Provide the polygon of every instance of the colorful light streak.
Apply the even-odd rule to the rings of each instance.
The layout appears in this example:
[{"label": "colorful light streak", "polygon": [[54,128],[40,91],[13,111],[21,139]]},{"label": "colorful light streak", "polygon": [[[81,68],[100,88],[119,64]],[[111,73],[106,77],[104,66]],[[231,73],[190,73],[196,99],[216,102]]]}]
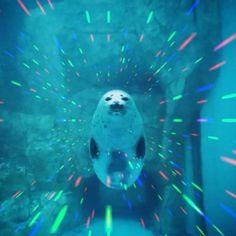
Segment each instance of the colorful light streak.
[{"label": "colorful light streak", "polygon": [[229,94],[222,96],[223,101],[225,99],[227,99],[236,98],[236,93],[233,93]]},{"label": "colorful light streak", "polygon": [[223,157],[222,155],[221,160],[232,165],[235,165],[236,167],[236,159],[232,159],[227,157]]},{"label": "colorful light streak", "polygon": [[184,96],[180,95],[176,95],[178,96],[173,97],[174,102],[175,100],[179,100]]},{"label": "colorful light streak", "polygon": [[196,184],[192,182],[192,184],[191,182],[192,186],[201,192],[203,192],[203,189]]},{"label": "colorful light streak", "polygon": [[189,16],[197,6],[200,2],[200,0],[195,0],[188,11],[187,11],[186,15]]},{"label": "colorful light streak", "polygon": [[74,184],[74,187],[78,187],[81,181],[82,177],[80,175],[76,180]]},{"label": "colorful light streak", "polygon": [[208,139],[215,140],[219,140],[219,137],[213,136],[208,136]]},{"label": "colorful light streak", "polygon": [[30,222],[29,224],[29,228],[30,227],[36,223],[36,222],[39,218],[41,214],[41,212],[38,212],[33,218]]},{"label": "colorful light streak", "polygon": [[112,208],[109,204],[107,207],[106,205],[105,216],[105,231],[107,235],[108,236],[110,236],[112,232]]},{"label": "colorful light streak", "polygon": [[228,38],[226,39],[214,48],[214,51],[216,51],[222,48],[231,42],[236,39],[236,33],[234,34]]},{"label": "colorful light streak", "polygon": [[89,23],[91,23],[91,19],[90,14],[88,10],[85,11],[85,12],[87,23],[91,24]]},{"label": "colorful light streak", "polygon": [[58,230],[65,216],[68,209],[68,205],[64,205],[66,206],[63,206],[57,215],[55,220],[50,230],[51,235],[52,234],[57,233]]},{"label": "colorful light streak", "polygon": [[196,225],[197,230],[199,231],[201,235],[206,236],[206,235],[200,227]]},{"label": "colorful light streak", "polygon": [[217,69],[221,67],[226,64],[226,61],[223,61],[213,66],[208,70],[211,71],[212,71]]},{"label": "colorful light streak", "polygon": [[173,39],[177,32],[175,30],[169,37],[167,41],[168,42],[169,42]]},{"label": "colorful light streak", "polygon": [[48,0],[48,3],[51,9],[54,10],[54,7],[51,1],[52,0]]},{"label": "colorful light streak", "polygon": [[232,197],[236,199],[236,194],[231,192],[232,191],[226,190],[225,191],[226,193]]},{"label": "colorful light streak", "polygon": [[223,123],[236,123],[236,118],[225,118],[221,120]]},{"label": "colorful light streak", "polygon": [[232,210],[232,209],[225,205],[221,203],[220,204],[221,208],[225,210],[227,213],[235,218],[236,218],[236,212]]},{"label": "colorful light streak", "polygon": [[146,19],[146,24],[149,24],[151,22],[153,15],[153,11],[151,11],[148,16],[147,21]]},{"label": "colorful light streak", "polygon": [[29,236],[35,236],[38,231],[42,225],[44,221],[44,219],[41,219],[36,225],[30,233]]},{"label": "colorful light streak", "polygon": [[159,171],[159,174],[167,181],[170,179],[165,175],[163,171]]},{"label": "colorful light streak", "polygon": [[29,11],[26,6],[25,6],[21,0],[17,0],[18,3],[25,13],[29,16],[31,16],[30,12]]},{"label": "colorful light streak", "polygon": [[21,87],[23,86],[18,82],[13,80],[12,79],[11,83],[16,86]]},{"label": "colorful light streak", "polygon": [[39,8],[44,15],[46,15],[46,13],[43,7],[39,1],[40,0],[36,0],[36,2]]},{"label": "colorful light streak", "polygon": [[196,36],[198,34],[195,32],[193,33],[182,43],[178,49],[178,51],[182,51]]},{"label": "colorful light streak", "polygon": [[111,22],[111,11],[107,11],[107,23],[110,24]]}]

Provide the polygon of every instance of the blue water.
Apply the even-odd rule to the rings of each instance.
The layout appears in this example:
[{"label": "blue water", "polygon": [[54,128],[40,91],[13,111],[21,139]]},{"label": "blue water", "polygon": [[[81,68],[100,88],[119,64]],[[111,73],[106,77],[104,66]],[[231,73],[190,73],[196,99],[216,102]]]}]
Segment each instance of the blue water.
[{"label": "blue water", "polygon": [[236,0],[222,1],[199,0],[171,1],[112,1],[18,0],[14,1],[0,0],[0,232],[0,236],[45,236],[49,235],[74,236],[117,236],[121,235],[154,236],[236,235],[236,186],[235,182],[236,172],[236,104],[235,59],[236,49],[235,14]]}]

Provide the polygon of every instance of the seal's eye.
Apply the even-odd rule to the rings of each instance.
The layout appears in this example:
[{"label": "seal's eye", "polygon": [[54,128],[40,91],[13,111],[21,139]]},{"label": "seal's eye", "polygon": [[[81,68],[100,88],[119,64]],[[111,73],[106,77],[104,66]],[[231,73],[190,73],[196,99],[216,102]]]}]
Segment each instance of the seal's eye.
[{"label": "seal's eye", "polygon": [[123,102],[124,101],[128,101],[129,99],[126,97],[122,97]]},{"label": "seal's eye", "polygon": [[111,97],[106,97],[105,99],[106,101],[110,101],[111,99]]}]

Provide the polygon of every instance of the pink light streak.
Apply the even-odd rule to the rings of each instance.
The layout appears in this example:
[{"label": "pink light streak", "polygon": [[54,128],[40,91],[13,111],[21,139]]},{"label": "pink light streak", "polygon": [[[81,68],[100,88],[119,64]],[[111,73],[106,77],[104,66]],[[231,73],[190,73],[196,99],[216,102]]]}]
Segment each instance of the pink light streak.
[{"label": "pink light streak", "polygon": [[51,9],[54,10],[54,6],[52,5],[51,0],[48,0],[48,3]]},{"label": "pink light streak", "polygon": [[230,190],[225,190],[226,193],[232,197],[236,199],[236,194],[229,191]]},{"label": "pink light streak", "polygon": [[79,176],[76,180],[74,184],[74,187],[78,187],[81,181],[81,178],[83,177]]},{"label": "pink light streak", "polygon": [[231,42],[236,39],[236,33],[226,39],[214,48],[214,51],[216,51],[220,49],[225,46]]},{"label": "pink light streak", "polygon": [[218,69],[218,68],[224,66],[222,65],[226,64],[226,61],[223,61],[213,66],[208,70],[211,71]]},{"label": "pink light streak", "polygon": [[221,160],[232,165],[235,165],[236,167],[236,160],[234,159],[233,159],[226,157],[221,157]]},{"label": "pink light streak", "polygon": [[195,32],[191,34],[181,45],[178,49],[178,51],[180,51],[184,49],[196,36],[198,34]]},{"label": "pink light streak", "polygon": [[17,0],[18,3],[23,10],[27,15],[31,16],[30,12],[29,11],[26,7],[21,0]]},{"label": "pink light streak", "polygon": [[167,176],[161,171],[159,171],[159,173],[167,182],[169,180]]},{"label": "pink light streak", "polygon": [[43,7],[39,1],[37,0],[36,1],[36,2],[41,11],[45,16],[46,14],[46,13]]}]

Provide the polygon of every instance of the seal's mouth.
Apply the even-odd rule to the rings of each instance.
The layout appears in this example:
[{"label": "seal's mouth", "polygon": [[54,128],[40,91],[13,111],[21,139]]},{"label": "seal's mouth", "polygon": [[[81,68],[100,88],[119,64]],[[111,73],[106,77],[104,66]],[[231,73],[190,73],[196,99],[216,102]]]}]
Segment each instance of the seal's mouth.
[{"label": "seal's mouth", "polygon": [[111,104],[109,108],[109,110],[111,113],[118,114],[124,114],[126,109],[125,110],[125,106],[123,104],[115,103],[116,104]]}]

